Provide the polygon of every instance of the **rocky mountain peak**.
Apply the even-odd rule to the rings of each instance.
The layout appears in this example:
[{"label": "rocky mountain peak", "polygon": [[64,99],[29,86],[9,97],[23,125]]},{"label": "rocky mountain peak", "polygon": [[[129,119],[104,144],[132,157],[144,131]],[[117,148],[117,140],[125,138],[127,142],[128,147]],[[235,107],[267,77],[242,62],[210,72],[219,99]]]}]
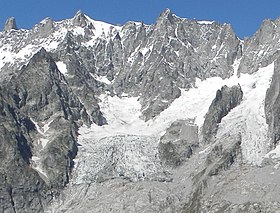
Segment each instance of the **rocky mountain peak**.
[{"label": "rocky mountain peak", "polygon": [[53,19],[52,19],[49,17],[46,18],[40,22],[40,25],[42,25],[50,29],[51,30],[50,28],[53,28],[54,23]]},{"label": "rocky mountain peak", "polygon": [[4,30],[5,31],[9,31],[13,29],[16,30],[18,29],[16,23],[16,21],[14,17],[10,17],[10,19],[9,17],[5,23]]},{"label": "rocky mountain peak", "polygon": [[92,23],[90,23],[88,19],[84,13],[80,10],[79,10],[75,15],[73,19],[73,22],[74,26],[86,27],[87,26],[91,28],[92,27]]},{"label": "rocky mountain peak", "polygon": [[173,16],[173,15],[170,9],[165,9],[160,15],[157,20],[157,24],[167,21],[171,21]]}]

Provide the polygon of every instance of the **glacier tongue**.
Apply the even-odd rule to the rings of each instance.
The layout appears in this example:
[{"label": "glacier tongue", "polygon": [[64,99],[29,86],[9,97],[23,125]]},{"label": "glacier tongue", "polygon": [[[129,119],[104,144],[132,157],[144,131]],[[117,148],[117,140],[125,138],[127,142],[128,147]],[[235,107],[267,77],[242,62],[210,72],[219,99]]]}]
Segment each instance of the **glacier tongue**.
[{"label": "glacier tongue", "polygon": [[123,177],[128,178],[132,181],[144,180],[145,178],[150,179],[155,173],[160,171],[160,162],[157,156],[157,143],[155,137],[146,136],[124,135],[115,135],[117,136],[106,137],[96,141],[94,138],[89,138],[81,136],[79,140],[82,146],[76,159],[75,160],[76,168],[74,172],[73,183],[78,184],[84,183],[101,182],[118,177]]}]

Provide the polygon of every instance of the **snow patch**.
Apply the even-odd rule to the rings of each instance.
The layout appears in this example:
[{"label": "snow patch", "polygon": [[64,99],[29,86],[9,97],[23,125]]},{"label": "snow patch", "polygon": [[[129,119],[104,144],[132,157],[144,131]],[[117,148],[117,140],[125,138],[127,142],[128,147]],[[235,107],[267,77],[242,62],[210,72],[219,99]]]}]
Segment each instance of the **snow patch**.
[{"label": "snow patch", "polygon": [[44,123],[43,121],[44,126],[42,127],[43,131],[43,133],[45,133],[49,130],[50,126],[49,128],[50,124],[54,121],[52,120],[50,120],[50,121],[44,124]]},{"label": "snow patch", "polygon": [[151,47],[145,47],[141,49],[140,50],[140,51],[144,57],[148,52],[152,52],[151,51],[153,47],[154,46],[149,46]]},{"label": "snow patch", "polygon": [[75,27],[72,31],[75,36],[81,35],[84,36],[85,34],[84,28],[80,27]]},{"label": "snow patch", "polygon": [[48,181],[48,177],[47,175],[42,168],[41,163],[41,158],[37,156],[32,156],[31,161],[31,167],[38,172],[38,173],[43,180]]},{"label": "snow patch", "polygon": [[88,21],[92,23],[93,27],[92,31],[94,35],[91,39],[91,40],[83,44],[86,46],[92,46],[94,45],[97,38],[102,38],[106,39],[107,38],[112,34],[113,36],[117,34],[117,32],[120,32],[122,28],[122,27],[115,26],[111,24],[106,23],[101,21],[97,21],[92,19],[89,17],[85,15],[88,20]]},{"label": "snow patch", "polygon": [[44,133],[41,129],[41,128],[37,122],[31,118],[29,119],[32,121],[35,126],[37,131],[42,135],[44,135]]},{"label": "snow patch", "polygon": [[241,59],[243,58],[238,58],[240,59],[235,59],[235,60],[232,66],[234,70],[234,76],[237,76],[238,74],[238,69],[241,62]]},{"label": "snow patch", "polygon": [[205,25],[210,25],[214,23],[214,21],[197,21],[198,24]]},{"label": "snow patch", "polygon": [[63,75],[67,75],[68,71],[67,69],[67,65],[62,61],[58,61],[57,63],[56,61],[56,64],[59,70]]},{"label": "snow patch", "polygon": [[108,80],[106,76],[99,76],[95,74],[95,75],[91,73],[90,74],[94,79],[103,83],[108,84],[106,85],[112,84],[112,82]]},{"label": "snow patch", "polygon": [[43,127],[39,127],[41,126],[35,121],[31,118],[30,119],[34,124],[36,128],[36,129],[39,133],[41,136],[38,140],[38,144],[41,145],[41,149],[44,149],[49,142],[48,135],[46,134],[49,129],[49,125],[54,121],[52,120],[45,124],[44,125]]}]

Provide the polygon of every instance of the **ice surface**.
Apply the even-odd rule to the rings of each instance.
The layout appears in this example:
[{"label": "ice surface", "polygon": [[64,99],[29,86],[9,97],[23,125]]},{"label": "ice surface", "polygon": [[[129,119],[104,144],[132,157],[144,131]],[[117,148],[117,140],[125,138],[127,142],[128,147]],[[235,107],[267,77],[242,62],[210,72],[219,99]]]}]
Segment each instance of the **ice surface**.
[{"label": "ice surface", "polygon": [[243,161],[251,164],[260,165],[265,155],[269,149],[269,139],[267,134],[268,130],[268,126],[266,123],[264,108],[264,102],[266,91],[270,84],[273,73],[274,67],[274,62],[266,67],[260,69],[255,73],[250,75],[248,74],[241,74],[240,78],[237,78],[238,82],[241,86],[243,93],[243,100],[240,105],[233,109],[226,117],[222,119],[219,129],[217,137],[220,137],[224,134],[240,134],[242,142],[241,144]]}]

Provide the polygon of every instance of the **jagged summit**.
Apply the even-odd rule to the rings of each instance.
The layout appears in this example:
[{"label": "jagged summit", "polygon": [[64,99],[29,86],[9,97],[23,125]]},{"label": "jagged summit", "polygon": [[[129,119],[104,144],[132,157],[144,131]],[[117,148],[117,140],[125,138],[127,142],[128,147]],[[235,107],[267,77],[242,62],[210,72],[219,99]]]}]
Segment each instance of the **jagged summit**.
[{"label": "jagged summit", "polygon": [[163,22],[162,21],[171,19],[173,14],[170,9],[169,10],[168,8],[164,10],[159,16],[157,20],[157,24],[159,22]]},{"label": "jagged summit", "polygon": [[81,11],[83,10],[78,10],[75,15],[75,17],[80,16],[85,14]]},{"label": "jagged summit", "polygon": [[168,8],[166,8],[160,15],[159,17],[168,17],[168,16],[173,14],[171,10]]},{"label": "jagged summit", "polygon": [[87,16],[80,10],[78,10],[73,19],[73,23],[75,26],[86,27],[86,26],[90,28],[94,28],[93,27],[92,23],[88,20]]},{"label": "jagged summit", "polygon": [[7,31],[13,30],[12,29],[16,30],[18,29],[16,23],[16,21],[14,17],[11,17],[7,19],[5,23],[4,30],[4,31],[8,32]]}]

